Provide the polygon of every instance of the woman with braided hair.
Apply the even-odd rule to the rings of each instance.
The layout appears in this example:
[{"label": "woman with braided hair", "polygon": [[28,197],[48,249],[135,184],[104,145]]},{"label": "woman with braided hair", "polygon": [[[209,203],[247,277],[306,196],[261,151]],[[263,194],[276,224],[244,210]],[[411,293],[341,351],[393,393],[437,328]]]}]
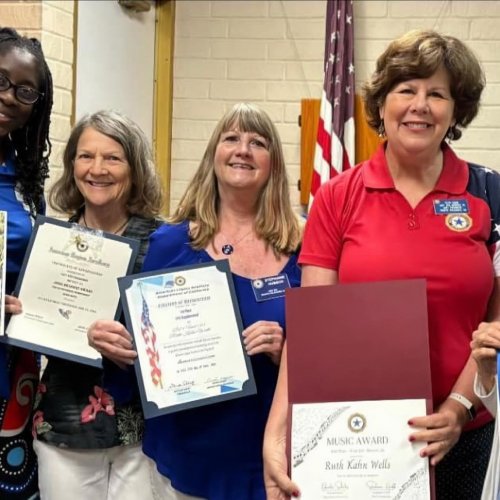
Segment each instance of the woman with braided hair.
[{"label": "woman with braided hair", "polygon": [[[52,77],[38,40],[22,36],[12,28],[0,28],[0,210],[7,212],[6,294],[12,293],[19,273],[30,236],[35,216],[45,211],[44,192],[44,183],[48,175],[48,159],[50,152],[49,130],[53,93]],[[38,367],[35,356],[32,352],[0,345],[0,499],[38,499],[37,469],[30,431],[27,427],[32,411],[34,393],[38,379]],[[16,299],[8,294],[5,299],[7,313],[12,313]]]}]

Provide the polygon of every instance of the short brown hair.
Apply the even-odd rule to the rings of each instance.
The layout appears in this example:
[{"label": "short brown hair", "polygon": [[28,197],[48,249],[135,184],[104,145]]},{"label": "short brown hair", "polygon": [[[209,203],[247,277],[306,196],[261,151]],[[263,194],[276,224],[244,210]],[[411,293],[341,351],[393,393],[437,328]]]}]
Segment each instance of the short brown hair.
[{"label": "short brown hair", "polygon": [[391,42],[387,48],[377,60],[376,69],[371,78],[363,87],[365,106],[368,122],[373,128],[378,129],[381,123],[379,109],[384,103],[387,95],[395,85],[407,80],[431,77],[442,64],[450,76],[450,89],[451,95],[455,102],[454,111],[455,124],[451,126],[450,138],[455,140],[460,138],[462,134],[460,128],[464,128],[471,123],[477,114],[479,109],[480,98],[485,85],[485,77],[479,61],[473,52],[461,41],[454,37],[442,35],[432,30],[414,30]]},{"label": "short brown hair", "polygon": [[49,194],[49,203],[53,209],[70,214],[75,214],[84,203],[84,199],[77,186],[74,177],[74,161],[79,140],[84,130],[90,127],[116,141],[123,147],[127,162],[130,166],[131,186],[129,197],[126,203],[127,211],[131,214],[146,217],[154,217],[160,213],[163,200],[161,185],[152,158],[152,153],[149,142],[141,129],[135,122],[115,111],[104,110],[82,117],[72,130],[63,154],[63,174],[53,186]]}]

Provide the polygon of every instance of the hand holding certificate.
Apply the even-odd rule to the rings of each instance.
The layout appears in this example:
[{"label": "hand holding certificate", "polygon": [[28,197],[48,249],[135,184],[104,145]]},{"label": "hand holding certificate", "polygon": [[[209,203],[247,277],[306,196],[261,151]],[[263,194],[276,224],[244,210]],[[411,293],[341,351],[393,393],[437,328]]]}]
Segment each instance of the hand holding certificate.
[{"label": "hand holding certificate", "polygon": [[289,401],[292,405],[291,444],[291,472],[293,481],[300,486],[303,500],[342,499],[346,500],[371,499],[429,499],[431,494],[428,458],[420,458],[419,451],[425,443],[409,443],[409,435],[416,430],[407,424],[409,420],[430,410],[431,392],[425,282],[421,280],[394,281],[311,287],[290,290],[287,295],[288,355],[287,359]]},{"label": "hand holding certificate", "polygon": [[127,325],[134,336],[138,359],[137,370],[145,416],[149,417],[255,393],[255,386],[250,362],[243,349],[241,337],[241,324],[227,260],[126,277],[119,280]]},{"label": "hand holding certificate", "polygon": [[12,316],[5,335],[2,341],[44,353],[96,366],[101,364],[101,355],[88,345],[86,332],[91,323],[97,318],[105,317],[112,318],[118,315],[119,295],[116,279],[130,271],[137,251],[137,242],[124,238],[94,230],[89,230],[77,225],[39,216],[33,232],[17,286],[16,291],[23,305],[23,313]]}]

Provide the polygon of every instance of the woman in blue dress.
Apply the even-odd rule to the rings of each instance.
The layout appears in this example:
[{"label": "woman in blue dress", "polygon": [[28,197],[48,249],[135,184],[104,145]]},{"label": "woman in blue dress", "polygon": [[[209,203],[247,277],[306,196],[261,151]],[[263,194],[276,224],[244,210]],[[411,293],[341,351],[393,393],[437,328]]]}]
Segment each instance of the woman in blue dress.
[{"label": "woman in blue dress", "polygon": [[[153,484],[157,498],[166,499],[202,498],[212,500],[265,500],[262,466],[262,445],[264,429],[276,382],[285,333],[284,292],[267,301],[258,293],[259,279],[279,275],[292,287],[299,286],[300,274],[296,259],[301,233],[301,224],[291,207],[287,177],[281,144],[277,131],[267,114],[253,105],[236,104],[217,124],[198,168],[169,223],[163,226],[152,235],[143,270],[148,271],[224,259],[229,259],[244,327],[244,343],[251,358],[258,394],[146,420],[143,450],[152,460]],[[100,350],[121,363],[131,360],[126,350],[110,352],[101,341]],[[96,335],[93,343],[103,340]]]},{"label": "woman in blue dress", "polygon": [[[35,216],[44,211],[44,183],[48,175],[48,157],[50,153],[49,129],[53,92],[51,75],[38,40],[21,36],[15,30],[8,28],[0,28],[0,210],[7,213],[7,255],[2,257],[2,262],[6,267],[6,312],[11,314],[16,306],[15,299],[8,294],[13,292],[30,236]],[[32,411],[34,393],[38,379],[38,366],[33,353],[0,345],[0,499],[29,499],[38,497],[36,465],[29,422]]]}]

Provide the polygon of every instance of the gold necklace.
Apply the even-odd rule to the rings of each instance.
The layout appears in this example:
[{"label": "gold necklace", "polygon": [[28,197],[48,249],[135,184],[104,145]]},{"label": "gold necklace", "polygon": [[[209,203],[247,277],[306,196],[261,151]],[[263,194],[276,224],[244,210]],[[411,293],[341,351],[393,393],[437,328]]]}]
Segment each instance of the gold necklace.
[{"label": "gold necklace", "polygon": [[[116,235],[122,231],[126,226],[128,223],[130,219],[128,217],[116,230],[112,231],[105,231]],[[90,228],[89,227],[87,224],[85,217],[85,212],[83,212],[82,215],[83,221],[86,228]]]}]

